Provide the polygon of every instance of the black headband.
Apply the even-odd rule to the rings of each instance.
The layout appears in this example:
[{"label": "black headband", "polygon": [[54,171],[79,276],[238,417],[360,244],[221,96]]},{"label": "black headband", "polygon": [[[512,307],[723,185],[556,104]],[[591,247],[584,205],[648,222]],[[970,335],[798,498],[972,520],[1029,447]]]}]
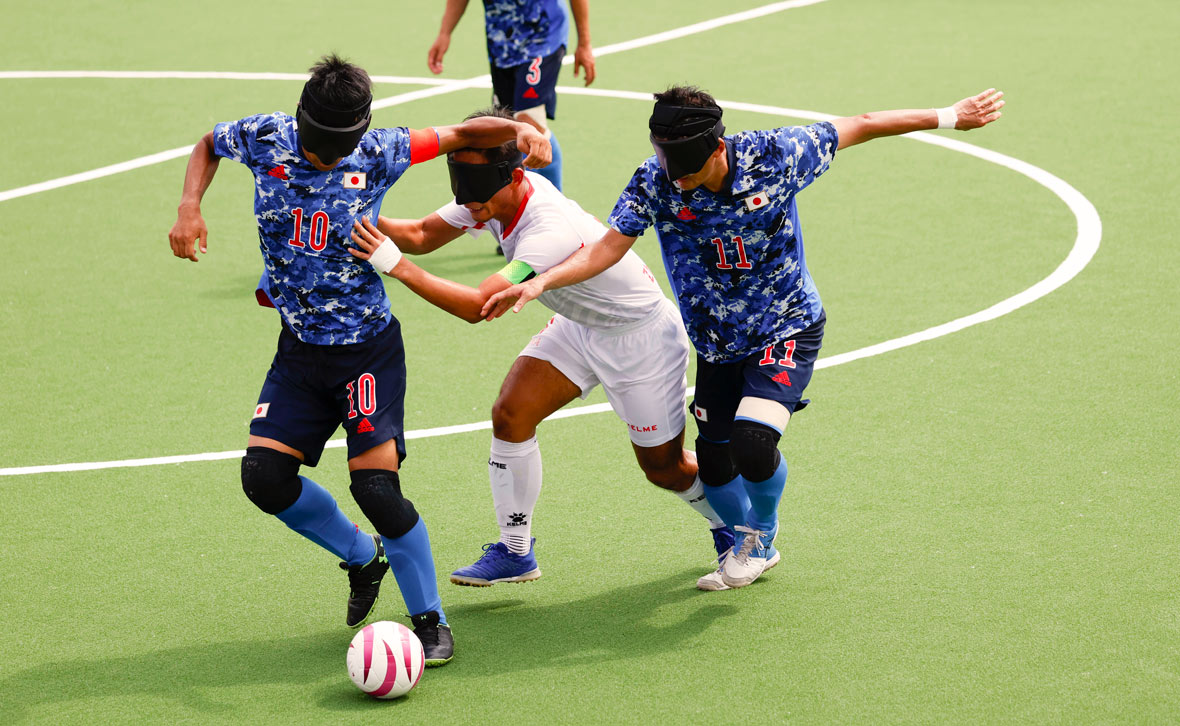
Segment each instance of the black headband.
[{"label": "black headband", "polygon": [[649,123],[649,128],[653,136],[668,140],[693,136],[706,132],[714,128],[722,117],[722,110],[716,107],[680,106],[656,102]]},{"label": "black headband", "polygon": [[304,86],[298,106],[321,126],[334,130],[348,131],[369,117],[372,98],[371,94],[367,95],[366,99],[354,108],[344,109],[327,105],[315,96],[309,88],[310,81]]},{"label": "black headband", "polygon": [[329,163],[351,154],[368,128],[371,118],[371,94],[359,105],[350,109],[340,109],[329,106],[320,101],[305,84],[296,115],[301,146],[315,155],[324,163]]}]

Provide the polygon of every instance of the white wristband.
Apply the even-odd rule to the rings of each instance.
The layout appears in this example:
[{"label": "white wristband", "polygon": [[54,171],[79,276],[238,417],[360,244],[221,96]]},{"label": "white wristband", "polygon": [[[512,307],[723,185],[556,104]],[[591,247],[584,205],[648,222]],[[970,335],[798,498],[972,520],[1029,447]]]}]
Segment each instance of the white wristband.
[{"label": "white wristband", "polygon": [[403,257],[402,251],[390,240],[386,238],[371,255],[369,259],[370,264],[379,272],[386,273],[391,272],[397,265]]},{"label": "white wristband", "polygon": [[938,129],[955,129],[958,118],[953,106],[944,108],[934,109],[938,117]]}]

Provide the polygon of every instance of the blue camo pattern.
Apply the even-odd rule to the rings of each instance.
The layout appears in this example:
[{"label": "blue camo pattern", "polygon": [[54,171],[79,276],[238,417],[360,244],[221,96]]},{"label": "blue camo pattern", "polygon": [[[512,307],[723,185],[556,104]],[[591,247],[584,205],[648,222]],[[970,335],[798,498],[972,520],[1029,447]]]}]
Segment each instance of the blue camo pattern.
[{"label": "blue camo pattern", "polygon": [[[217,124],[214,130],[214,153],[244,164],[252,171],[255,181],[254,207],[261,250],[272,298],[286,326],[303,342],[321,345],[341,345],[361,342],[377,335],[393,316],[381,277],[368,263],[353,257],[348,251],[353,222],[363,216],[375,220],[385,193],[410,165],[410,136],[406,128],[368,130],[355,151],[330,172],[317,171],[299,150],[296,120],[280,111]],[[345,180],[356,178],[357,173],[364,174],[364,188],[345,188]],[[300,246],[294,245],[296,218],[301,219]],[[325,234],[323,224],[325,214],[328,220]]]},{"label": "blue camo pattern", "polygon": [[[715,194],[703,186],[685,193],[670,182],[654,155],[638,168],[610,214],[608,225],[626,236],[637,236],[654,224],[668,275],[690,338],[704,360],[717,363],[739,360],[793,335],[817,321],[823,305],[806,265],[795,195],[828,169],[839,143],[833,124],[823,122],[812,125],[744,132],[724,137],[734,163],[732,187]],[[720,240],[726,256],[722,260],[716,240]],[[753,208],[756,194],[766,201]]]},{"label": "blue camo pattern", "polygon": [[509,68],[528,63],[536,58],[549,56],[566,44],[569,30],[568,17],[562,0],[484,0],[487,44],[490,62],[497,68]]}]

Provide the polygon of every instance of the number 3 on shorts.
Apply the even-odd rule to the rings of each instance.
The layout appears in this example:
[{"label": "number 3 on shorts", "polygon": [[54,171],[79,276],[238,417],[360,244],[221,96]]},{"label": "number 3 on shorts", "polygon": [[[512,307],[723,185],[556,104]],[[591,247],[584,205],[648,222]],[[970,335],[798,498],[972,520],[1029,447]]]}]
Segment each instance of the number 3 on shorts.
[{"label": "number 3 on shorts", "polygon": [[[376,409],[376,388],[375,377],[369,373],[364,373],[355,381],[348,382],[346,386],[348,393],[349,409],[348,416],[350,420],[358,415],[357,407],[359,402],[359,413],[363,415],[372,415]],[[359,390],[359,401],[357,395]]]}]

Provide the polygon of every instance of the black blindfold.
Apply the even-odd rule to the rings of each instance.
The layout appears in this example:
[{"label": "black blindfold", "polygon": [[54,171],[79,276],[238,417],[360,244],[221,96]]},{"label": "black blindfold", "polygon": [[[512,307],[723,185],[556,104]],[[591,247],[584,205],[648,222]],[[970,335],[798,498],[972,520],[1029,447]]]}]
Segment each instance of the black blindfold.
[{"label": "black blindfold", "polygon": [[501,189],[511,183],[514,169],[521,166],[521,161],[512,162],[504,161],[494,164],[471,164],[447,160],[452,190],[457,204],[478,203],[485,203]]},{"label": "black blindfold", "polygon": [[702,170],[710,155],[717,149],[719,139],[723,136],[725,127],[721,120],[721,109],[709,107],[679,106],[656,103],[649,121],[650,139],[656,156],[671,182]]},{"label": "black blindfold", "polygon": [[363,103],[352,109],[337,109],[320,102],[305,85],[297,111],[297,120],[300,145],[308,151],[314,153],[323,163],[330,163],[351,154],[368,128],[371,120],[371,94]]}]

